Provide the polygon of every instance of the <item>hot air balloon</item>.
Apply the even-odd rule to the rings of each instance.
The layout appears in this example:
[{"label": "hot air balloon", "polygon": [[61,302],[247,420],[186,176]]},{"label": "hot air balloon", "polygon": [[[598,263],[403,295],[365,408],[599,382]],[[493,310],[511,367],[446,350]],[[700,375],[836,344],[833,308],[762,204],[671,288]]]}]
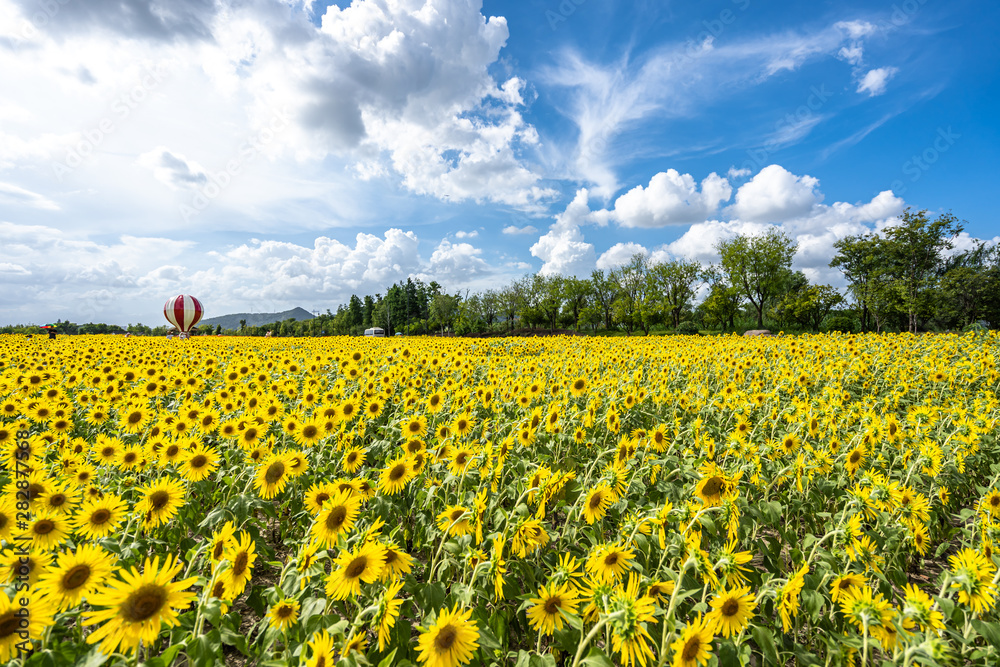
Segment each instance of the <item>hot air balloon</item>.
[{"label": "hot air balloon", "polygon": [[164,307],[164,314],[167,320],[172,324],[182,333],[188,333],[203,316],[204,309],[200,301],[191,295],[177,295],[167,300]]}]

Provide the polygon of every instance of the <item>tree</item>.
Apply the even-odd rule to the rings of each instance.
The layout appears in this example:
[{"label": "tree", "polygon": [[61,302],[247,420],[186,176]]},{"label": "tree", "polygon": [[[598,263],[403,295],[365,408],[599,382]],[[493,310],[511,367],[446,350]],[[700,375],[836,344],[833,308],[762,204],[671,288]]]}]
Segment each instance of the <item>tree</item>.
[{"label": "tree", "polygon": [[618,291],[618,286],[616,282],[601,269],[595,269],[591,275],[591,285],[592,293],[603,317],[603,322],[606,329],[611,329],[613,325],[612,320],[613,305],[617,297]]},{"label": "tree", "polygon": [[893,270],[892,285],[901,301],[901,306],[907,317],[909,332],[916,333],[918,316],[930,310],[932,296],[943,260],[943,252],[954,248],[953,239],[964,229],[955,216],[949,213],[940,215],[931,222],[925,209],[915,213],[908,207],[900,218],[899,224],[887,227],[884,231],[884,246]]},{"label": "tree", "polygon": [[666,262],[651,263],[648,272],[650,292],[657,301],[656,307],[665,317],[669,317],[674,328],[678,327],[683,312],[690,307],[690,303],[695,294],[696,284],[704,280],[704,271],[698,262],[682,260],[673,260]]},{"label": "tree", "polygon": [[882,258],[881,239],[873,234],[844,237],[835,242],[834,246],[838,252],[831,261],[829,265],[834,268],[839,268],[849,283],[849,290],[862,310],[860,318],[862,331],[870,330],[869,316],[874,315],[878,321],[879,313],[874,309],[881,301],[878,297],[878,291],[884,282],[880,262]]},{"label": "tree", "polygon": [[741,235],[731,240],[721,241],[717,246],[721,259],[721,264],[730,284],[738,289],[743,296],[750,301],[757,313],[757,327],[764,328],[763,316],[765,305],[779,294],[784,273],[791,265],[792,258],[798,245],[786,235],[776,230],[771,230],[764,234],[751,236]]},{"label": "tree", "polygon": [[808,285],[803,288],[789,292],[778,306],[778,310],[797,322],[818,331],[822,322],[832,309],[844,302],[843,296],[834,287],[827,285]]},{"label": "tree", "polygon": [[641,327],[645,333],[649,334],[649,321],[643,310],[645,305],[646,287],[647,260],[643,254],[637,253],[631,259],[628,264],[610,272],[609,279],[618,285],[617,297],[613,303],[613,309],[616,321],[625,326],[627,332],[631,333],[636,327]]},{"label": "tree", "polygon": [[246,328],[246,319],[242,319],[238,321],[240,325],[240,330],[241,332],[245,330]]},{"label": "tree", "polygon": [[440,326],[443,333],[445,329],[451,328],[458,313],[461,297],[457,295],[450,295],[440,292],[431,299],[430,308],[431,319]]},{"label": "tree", "polygon": [[723,281],[718,281],[713,284],[709,295],[698,308],[702,312],[705,323],[710,326],[720,326],[723,330],[730,329],[735,329],[735,318],[739,314],[743,299],[739,289],[729,285]]},{"label": "tree", "polygon": [[564,306],[572,320],[574,329],[579,330],[582,310],[587,306],[592,294],[592,287],[590,281],[571,276],[563,279],[563,292]]}]

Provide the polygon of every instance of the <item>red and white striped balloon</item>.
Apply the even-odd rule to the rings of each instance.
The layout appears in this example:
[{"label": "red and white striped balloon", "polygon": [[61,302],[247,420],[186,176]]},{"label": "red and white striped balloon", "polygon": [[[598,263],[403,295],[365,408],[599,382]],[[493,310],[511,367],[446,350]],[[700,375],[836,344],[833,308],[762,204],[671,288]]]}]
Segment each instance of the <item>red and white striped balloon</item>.
[{"label": "red and white striped balloon", "polygon": [[177,295],[167,300],[164,307],[164,314],[167,320],[182,332],[189,332],[202,317],[204,311],[201,302],[193,296],[187,295]]}]

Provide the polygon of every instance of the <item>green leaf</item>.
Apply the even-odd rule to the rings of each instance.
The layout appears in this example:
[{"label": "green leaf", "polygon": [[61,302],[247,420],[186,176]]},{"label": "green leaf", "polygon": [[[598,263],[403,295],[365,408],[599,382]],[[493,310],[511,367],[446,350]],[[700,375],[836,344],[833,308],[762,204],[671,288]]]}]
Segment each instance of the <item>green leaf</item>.
[{"label": "green leaf", "polygon": [[752,636],[754,641],[761,650],[765,665],[779,665],[778,655],[772,634],[769,629],[755,625],[752,629]]},{"label": "green leaf", "polygon": [[393,661],[396,655],[397,649],[393,649],[384,659],[379,662],[378,667],[389,667],[394,664]]},{"label": "green leaf", "polygon": [[724,642],[719,645],[718,656],[718,667],[740,667],[739,657],[735,646],[730,642]]},{"label": "green leaf", "polygon": [[988,641],[995,648],[1000,649],[1000,624],[994,623],[990,623],[973,619],[972,624],[978,634]]},{"label": "green leaf", "polygon": [[592,647],[588,652],[586,657],[581,661],[581,665],[589,667],[614,667],[614,663],[610,659],[600,648]]}]

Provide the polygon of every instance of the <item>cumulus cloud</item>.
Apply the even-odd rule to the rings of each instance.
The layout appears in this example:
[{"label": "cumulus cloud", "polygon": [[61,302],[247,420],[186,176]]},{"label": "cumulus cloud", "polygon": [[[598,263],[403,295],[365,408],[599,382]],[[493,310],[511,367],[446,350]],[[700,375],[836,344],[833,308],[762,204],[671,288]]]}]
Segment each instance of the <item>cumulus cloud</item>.
[{"label": "cumulus cloud", "polygon": [[594,216],[589,207],[589,195],[587,189],[579,189],[566,210],[556,216],[556,221],[549,229],[530,249],[532,255],[542,260],[543,264],[539,271],[543,275],[567,275],[586,276],[596,267],[596,253],[592,244],[585,242],[580,225],[593,220]]},{"label": "cumulus cloud", "polygon": [[898,72],[898,68],[892,67],[884,67],[870,70],[860,80],[857,88],[857,92],[862,93],[867,92],[871,98],[885,93],[888,81]]},{"label": "cumulus cloud", "polygon": [[621,242],[612,246],[597,259],[596,268],[604,270],[619,268],[629,263],[635,255],[639,254],[645,257],[649,257],[649,251],[642,245],[632,242],[621,243]]},{"label": "cumulus cloud", "polygon": [[738,189],[735,198],[735,202],[729,209],[731,215],[740,219],[764,222],[779,222],[804,215],[816,204],[822,200],[822,195],[817,191],[818,179],[807,175],[795,176],[779,165],[769,165],[756,174],[753,178]]},{"label": "cumulus cloud", "polygon": [[478,230],[466,231],[461,230],[456,232],[455,236],[460,239],[472,238],[476,238],[479,234]]},{"label": "cumulus cloud", "polygon": [[612,218],[624,227],[635,227],[652,228],[675,224],[689,224],[713,216],[720,203],[729,200],[732,191],[729,181],[713,172],[701,182],[700,189],[690,174],[681,174],[673,169],[653,175],[646,189],[640,184],[616,200]]}]

